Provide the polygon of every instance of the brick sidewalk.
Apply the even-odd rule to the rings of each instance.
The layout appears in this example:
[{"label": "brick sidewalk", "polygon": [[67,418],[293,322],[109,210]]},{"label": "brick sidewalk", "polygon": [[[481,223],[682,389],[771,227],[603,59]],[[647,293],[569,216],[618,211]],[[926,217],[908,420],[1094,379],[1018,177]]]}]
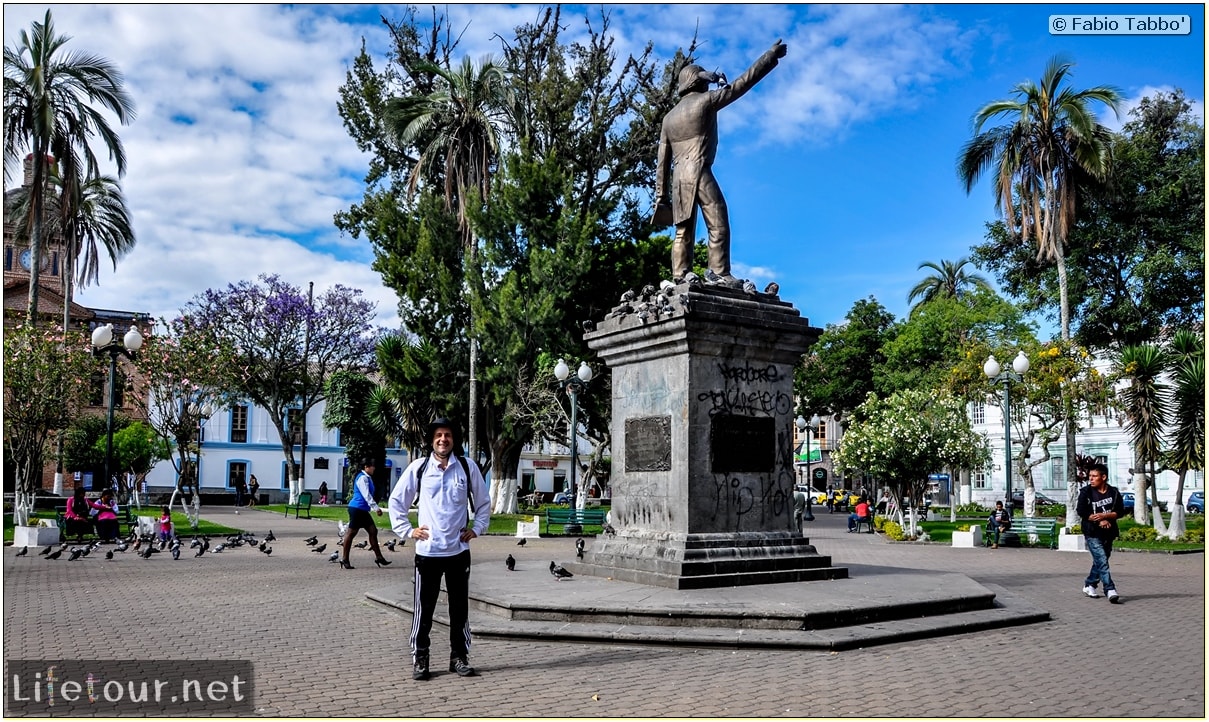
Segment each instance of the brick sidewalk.
[{"label": "brick sidewalk", "polygon": [[[426,684],[410,681],[407,638],[410,619],[366,600],[365,591],[408,581],[411,573],[411,545],[391,556],[393,566],[377,570],[368,551],[355,549],[351,572],[326,561],[335,544],[335,524],[262,512],[205,509],[205,517],[263,535],[271,528],[277,537],[271,558],[247,548],[173,562],[165,553],[146,560],[128,554],[57,563],[4,548],[4,649],[6,658],[251,659],[255,665],[255,709],[263,716],[419,716],[780,717],[931,717],[1024,716],[1201,717],[1205,716],[1205,555],[1114,554],[1113,571],[1125,602],[1117,606],[1084,597],[1078,589],[1091,561],[1088,555],[1037,549],[956,549],[940,545],[887,543],[881,535],[845,534],[843,514],[818,513],[806,533],[835,563],[956,572],[1031,600],[1053,614],[1048,623],[840,652],[740,650],[476,640],[471,657],[481,676],[464,680],[443,671]],[[518,547],[510,537],[488,537],[473,543],[474,564],[498,564]],[[534,560],[573,556],[572,539],[540,539],[521,549]],[[444,629],[434,628],[434,670],[442,670]],[[314,533],[329,546],[316,555],[301,541]],[[99,652],[90,629],[114,632]]]}]

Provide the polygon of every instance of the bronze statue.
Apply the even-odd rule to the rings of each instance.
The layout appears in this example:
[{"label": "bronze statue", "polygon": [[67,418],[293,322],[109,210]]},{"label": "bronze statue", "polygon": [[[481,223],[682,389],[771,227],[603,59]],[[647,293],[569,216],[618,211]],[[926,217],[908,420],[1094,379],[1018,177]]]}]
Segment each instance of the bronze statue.
[{"label": "bronze statue", "polygon": [[[697,210],[699,205],[708,231],[709,270],[705,281],[730,287],[742,287],[742,282],[730,273],[730,230],[726,203],[712,172],[718,142],[717,111],[738,99],[772,70],[788,50],[778,39],[751,67],[732,84],[728,84],[724,75],[706,71],[697,65],[688,65],[679,72],[677,89],[682,98],[663,120],[657,163],[655,223],[676,225],[676,232],[672,249],[673,280],[679,283],[692,266]],[[667,200],[670,168],[671,200]],[[708,86],[717,82],[721,87],[711,91]]]}]

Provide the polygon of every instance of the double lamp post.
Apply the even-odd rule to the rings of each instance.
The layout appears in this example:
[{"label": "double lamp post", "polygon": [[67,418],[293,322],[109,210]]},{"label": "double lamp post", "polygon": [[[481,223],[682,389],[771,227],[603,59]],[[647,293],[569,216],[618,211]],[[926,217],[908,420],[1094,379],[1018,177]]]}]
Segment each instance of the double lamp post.
[{"label": "double lamp post", "polygon": [[1005,477],[1005,504],[1010,515],[1012,511],[1012,489],[1011,422],[1010,389],[1011,383],[1021,383],[1031,364],[1023,351],[1019,351],[1012,363],[1012,370],[1002,370],[999,362],[990,354],[983,367],[984,373],[995,385],[1003,385],[1003,406],[1005,455],[1004,459]]},{"label": "double lamp post", "polygon": [[[592,370],[586,363],[581,361],[576,376],[570,376],[570,369],[564,360],[560,358],[555,366],[554,373],[559,384],[566,392],[570,399],[571,407],[570,433],[571,465],[570,488],[570,507],[573,513],[578,507],[576,474],[578,466],[577,441],[577,394],[584,389],[593,376]],[[566,533],[582,533],[582,527],[572,515],[571,522],[563,528]]]},{"label": "double lamp post", "polygon": [[805,433],[806,455],[806,466],[805,473],[807,490],[806,495],[806,508],[803,521],[814,521],[814,516],[812,510],[813,493],[812,480],[810,473],[811,453],[810,446],[811,438],[821,423],[820,417],[815,413],[809,423],[801,415],[796,418],[795,423],[799,431]]},{"label": "double lamp post", "polygon": [[123,355],[132,360],[135,358],[135,353],[140,350],[144,340],[134,324],[119,341],[115,336],[112,324],[106,324],[95,329],[90,337],[94,356],[109,355],[109,369],[106,448],[104,467],[106,489],[112,486],[111,466],[112,460],[113,426],[116,391],[116,365],[118,356]]}]

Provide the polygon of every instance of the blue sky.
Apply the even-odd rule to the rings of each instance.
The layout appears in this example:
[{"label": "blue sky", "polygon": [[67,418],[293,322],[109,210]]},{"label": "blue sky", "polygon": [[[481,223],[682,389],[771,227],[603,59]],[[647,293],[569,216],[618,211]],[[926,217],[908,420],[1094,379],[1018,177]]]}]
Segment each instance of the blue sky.
[{"label": "blue sky", "polygon": [[[981,239],[996,210],[986,182],[967,195],[954,172],[957,154],[972,132],[970,118],[984,103],[1009,96],[1017,82],[1038,79],[1050,57],[1061,53],[1074,62],[1073,86],[1115,85],[1126,99],[1126,110],[1151,91],[1181,88],[1203,116],[1205,69],[1204,5],[639,5],[605,6],[622,55],[652,40],[660,57],[667,58],[699,31],[701,64],[735,78],[778,37],[788,45],[788,56],[750,94],[720,113],[720,152],[714,168],[730,208],[735,275],[781,285],[781,294],[817,326],[840,322],[856,300],[873,296],[898,318],[907,313],[907,291],[921,278],[920,262],[960,259]],[[360,198],[367,160],[344,131],[335,107],[338,88],[363,39],[381,67],[387,36],[378,16],[400,17],[400,5],[125,5],[50,5],[59,32],[73,37],[67,48],[100,53],[121,67],[138,108],[138,119],[122,131],[130,168],[123,185],[134,215],[138,247],[78,298],[87,305],[173,315],[197,292],[273,272],[300,286],[342,284],[363,289],[378,304],[379,324],[396,327],[395,298],[369,267],[373,254],[365,242],[338,234],[331,215]],[[443,5],[455,33],[464,30],[459,51],[474,58],[499,51],[495,34],[510,37],[514,26],[537,19],[543,5]],[[1190,35],[1052,35],[1050,15],[1109,15],[1191,15]],[[5,46],[42,16],[48,5],[4,5]],[[582,36],[585,16],[599,24],[599,6],[564,6],[566,38]],[[1123,123],[1108,112],[1101,120],[1115,129]]]}]

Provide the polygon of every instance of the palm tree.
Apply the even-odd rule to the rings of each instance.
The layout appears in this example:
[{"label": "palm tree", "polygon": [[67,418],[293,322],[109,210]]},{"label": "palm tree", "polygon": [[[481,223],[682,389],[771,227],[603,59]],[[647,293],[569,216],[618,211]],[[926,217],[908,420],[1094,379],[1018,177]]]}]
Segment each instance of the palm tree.
[{"label": "palm tree", "polygon": [[456,212],[467,249],[473,254],[474,237],[470,228],[469,215],[470,193],[475,191],[484,203],[489,196],[491,180],[500,156],[502,135],[512,127],[512,97],[503,68],[490,58],[485,59],[476,67],[467,56],[456,70],[447,70],[431,63],[419,63],[416,71],[431,73],[440,79],[435,90],[426,95],[393,98],[387,103],[386,124],[404,147],[422,146],[415,170],[409,179],[409,192],[413,192],[421,181],[434,185],[442,184],[447,209]]},{"label": "palm tree", "polygon": [[[409,183],[409,192],[413,192],[421,181],[434,185],[442,184],[446,208],[456,212],[466,251],[471,262],[475,259],[476,245],[469,217],[472,194],[484,203],[489,199],[492,174],[498,166],[501,149],[501,136],[512,127],[514,101],[503,68],[490,58],[485,59],[476,67],[467,56],[456,70],[447,70],[431,63],[418,63],[417,71],[431,73],[440,79],[435,90],[427,95],[392,98],[387,104],[386,125],[404,147],[421,146],[421,151]],[[468,426],[468,449],[472,457],[478,459],[477,430],[477,383],[475,379],[477,345],[472,334],[469,339],[470,383]]]},{"label": "palm tree", "polygon": [[1205,467],[1205,362],[1203,340],[1196,334],[1183,329],[1174,335],[1170,343],[1170,351],[1174,365],[1173,421],[1170,437],[1170,446],[1164,458],[1164,465],[1176,471],[1178,476],[1170,535],[1173,539],[1183,533],[1183,486],[1188,471],[1203,471]]},{"label": "palm tree", "polygon": [[134,248],[136,240],[129,212],[120,185],[114,177],[103,175],[89,178],[82,184],[64,187],[60,200],[62,230],[66,248],[65,267],[70,270],[63,274],[64,292],[64,325],[68,323],[68,307],[71,301],[73,279],[82,289],[99,282],[99,270],[102,248],[116,269],[117,262]]},{"label": "palm tree", "polygon": [[913,309],[938,297],[959,297],[963,295],[967,286],[973,286],[993,292],[992,286],[984,276],[976,273],[968,273],[963,269],[970,264],[969,259],[964,257],[955,262],[943,260],[938,264],[930,262],[923,262],[918,267],[919,271],[927,268],[935,271],[913,287],[908,296],[908,302],[912,303],[919,297],[919,303],[914,304]]},{"label": "palm tree", "polygon": [[[995,168],[994,189],[996,204],[1013,232],[1035,239],[1039,261],[1053,260],[1058,271],[1062,340],[1070,340],[1070,320],[1064,247],[1068,231],[1074,223],[1079,190],[1089,183],[1106,180],[1110,165],[1110,131],[1095,120],[1089,106],[1100,101],[1117,112],[1122,98],[1118,90],[1108,85],[1077,91],[1062,86],[1073,64],[1056,57],[1049,61],[1039,85],[1026,80],[1013,89],[1015,97],[991,102],[974,114],[974,136],[962,149],[957,170],[968,194],[987,169]],[[982,131],[984,125],[1000,116],[1011,122]]]},{"label": "palm tree", "polygon": [[[1154,479],[1157,464],[1162,456],[1162,436],[1169,412],[1166,384],[1160,383],[1159,378],[1168,367],[1168,357],[1160,347],[1148,344],[1127,346],[1122,350],[1119,360],[1120,373],[1131,382],[1121,393],[1127,427],[1134,447],[1135,467],[1142,481],[1135,498],[1134,515],[1140,524],[1148,523],[1146,502],[1147,478],[1146,469],[1149,468],[1149,479]],[[1153,498],[1154,506],[1158,508],[1157,498]]]},{"label": "palm tree", "polygon": [[[987,170],[995,168],[994,191],[997,206],[1012,232],[1035,239],[1038,261],[1053,260],[1058,274],[1061,340],[1070,341],[1070,317],[1065,249],[1067,234],[1074,222],[1079,188],[1107,179],[1110,165],[1110,131],[1095,120],[1089,105],[1103,102],[1119,116],[1120,92],[1112,86],[1103,85],[1079,91],[1062,86],[1073,64],[1056,56],[1048,62],[1039,85],[1027,80],[1014,87],[1014,97],[991,102],[974,114],[974,137],[964,145],[958,161],[958,173],[968,193]],[[1075,457],[1077,432],[1072,403],[1068,398],[1064,404],[1068,411],[1064,432],[1069,505],[1073,507],[1077,492]],[[1011,122],[982,131],[984,125],[1002,116]]]},{"label": "palm tree", "polygon": [[100,138],[121,177],[126,171],[126,157],[120,140],[96,105],[113,113],[124,126],[134,119],[134,104],[123,88],[123,75],[105,58],[82,52],[65,53],[64,47],[71,37],[56,34],[49,9],[42,23],[34,22],[29,33],[22,30],[17,47],[4,49],[4,150],[5,180],[9,178],[10,168],[30,150],[33,156],[32,195],[27,221],[32,257],[28,312],[29,323],[36,323],[38,287],[36,275],[40,266],[46,189],[46,160],[57,158],[64,178],[84,177],[98,177],[98,163],[90,145],[94,136]]}]

